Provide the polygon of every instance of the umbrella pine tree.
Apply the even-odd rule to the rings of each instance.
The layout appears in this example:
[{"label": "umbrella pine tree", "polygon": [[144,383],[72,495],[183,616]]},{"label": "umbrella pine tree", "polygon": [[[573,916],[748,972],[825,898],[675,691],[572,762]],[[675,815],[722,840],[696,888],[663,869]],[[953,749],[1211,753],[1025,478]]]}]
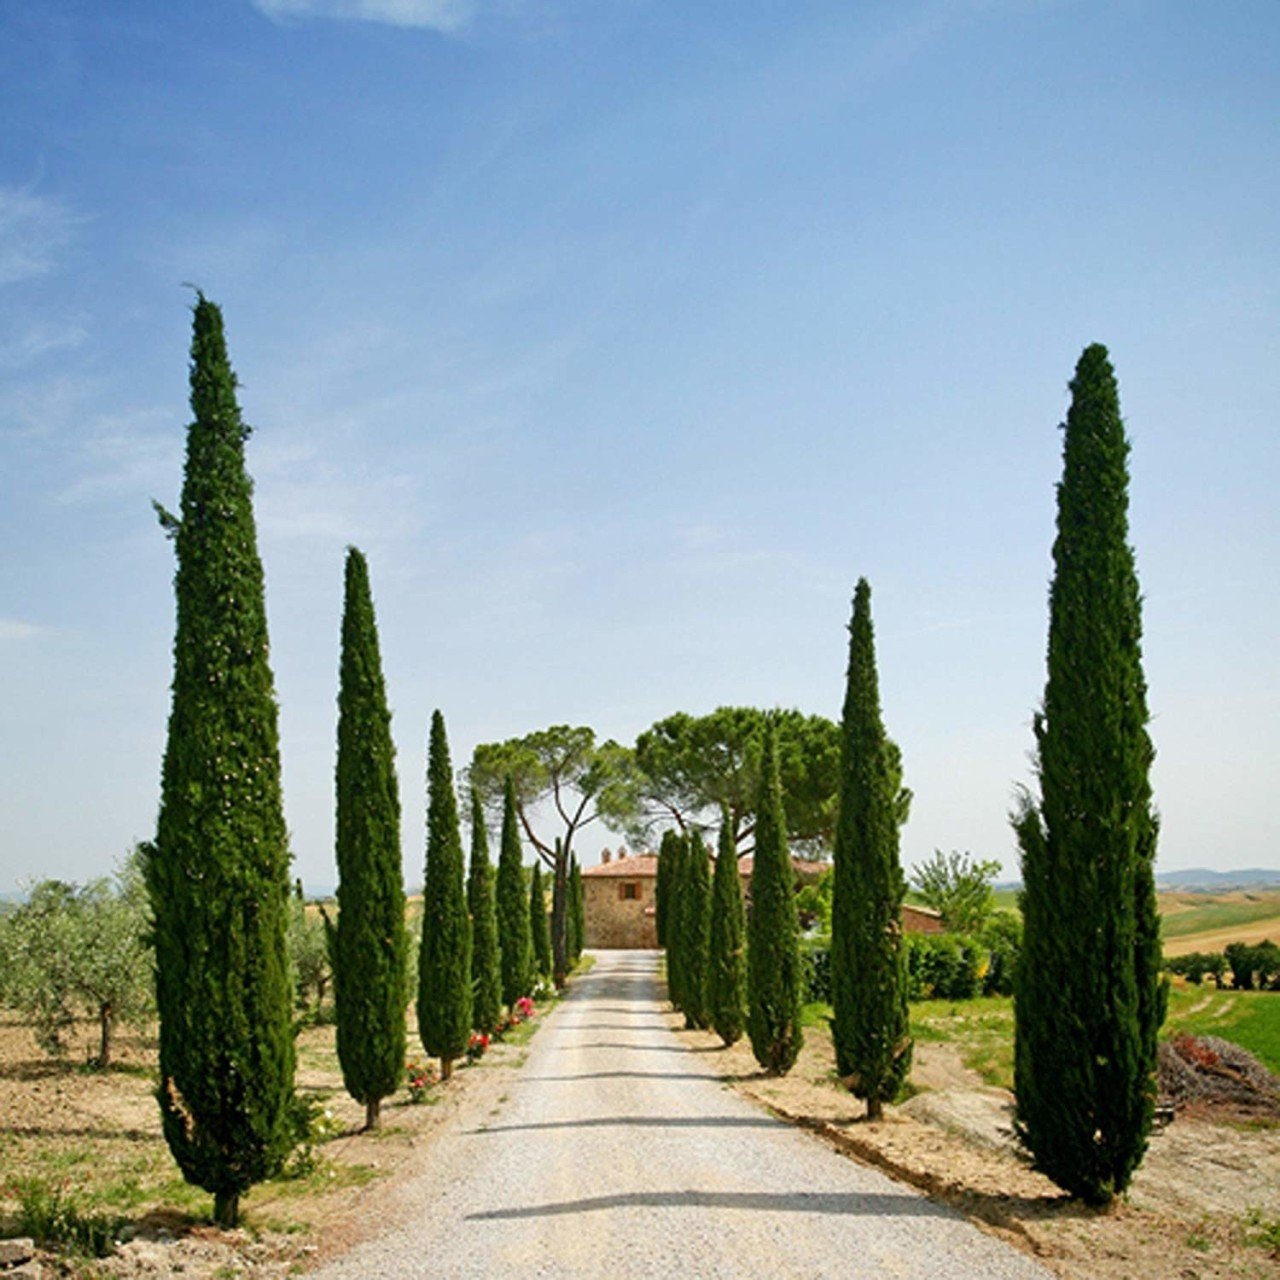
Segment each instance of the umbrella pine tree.
[{"label": "umbrella pine tree", "polygon": [[403,1075],[406,1039],[405,1025],[407,940],[400,834],[400,808],[391,727],[366,560],[356,548],[347,550],[340,672],[336,792],[337,923],[331,931],[336,1015],[336,1046],[347,1092],[366,1107],[366,1129],[378,1129],[381,1100],[395,1092]]},{"label": "umbrella pine tree", "polygon": [[214,1194],[217,1222],[234,1226],[241,1194],[279,1169],[293,1142],[294,1053],[290,980],[286,951],[289,855],[280,784],[277,709],[269,660],[263,576],[244,455],[249,429],[241,420],[220,310],[199,293],[194,311],[190,374],[193,421],[189,426],[180,516],[156,509],[176,548],[174,672],[157,832],[143,869],[154,918],[159,1039],[159,1101],[165,1138],[186,1180]]},{"label": "umbrella pine tree", "polygon": [[882,725],[868,582],[860,578],[854,595],[843,724],[839,812],[835,842],[831,948],[832,1026],[838,1073],[854,1094],[867,1102],[869,1120],[880,1119],[884,1102],[894,1099],[910,1068],[911,1048],[901,910],[905,887],[900,865],[897,799],[900,778]]},{"label": "umbrella pine tree", "polygon": [[1140,592],[1128,532],[1128,453],[1114,373],[1104,346],[1088,346],[1077,363],[1065,429],[1050,605],[1046,687],[1042,711],[1034,718],[1040,798],[1026,794],[1013,820],[1022,855],[1024,942],[1015,984],[1015,1073],[1018,1127],[1039,1168],[1065,1189],[1092,1204],[1104,1204],[1126,1188],[1145,1151],[1154,1105],[1156,1036],[1165,1011],[1153,877],[1156,827],[1148,772],[1153,759],[1141,650]]},{"label": "umbrella pine tree", "polygon": [[429,738],[427,839],[417,1015],[420,1038],[427,1054],[440,1058],[442,1080],[450,1079],[453,1061],[466,1052],[472,1027],[471,928],[465,892],[464,862],[449,751],[443,718],[439,710],[433,713]]}]

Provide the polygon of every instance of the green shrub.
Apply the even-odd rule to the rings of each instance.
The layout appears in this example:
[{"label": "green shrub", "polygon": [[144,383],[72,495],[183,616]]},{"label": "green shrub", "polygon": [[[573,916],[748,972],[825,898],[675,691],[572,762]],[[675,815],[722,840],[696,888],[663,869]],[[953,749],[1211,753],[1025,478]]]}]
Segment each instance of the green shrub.
[{"label": "green shrub", "polygon": [[986,953],[980,944],[973,939],[956,934],[933,934],[907,935],[908,992],[911,999],[967,1000],[976,997],[982,989],[982,963]]},{"label": "green shrub", "polygon": [[39,1178],[20,1178],[13,1187],[19,1203],[17,1235],[30,1237],[39,1247],[104,1258],[113,1252],[115,1237],[127,1220],[120,1216],[87,1209],[67,1187]]}]

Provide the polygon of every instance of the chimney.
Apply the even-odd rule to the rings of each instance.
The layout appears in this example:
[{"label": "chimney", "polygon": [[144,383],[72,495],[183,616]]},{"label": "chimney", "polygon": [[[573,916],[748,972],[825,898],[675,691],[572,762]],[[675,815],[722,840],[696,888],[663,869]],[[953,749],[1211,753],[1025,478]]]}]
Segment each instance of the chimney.
[{"label": "chimney", "polygon": [[612,858],[611,852],[607,847],[602,849],[602,855],[601,857],[602,865],[606,865],[610,863]]}]

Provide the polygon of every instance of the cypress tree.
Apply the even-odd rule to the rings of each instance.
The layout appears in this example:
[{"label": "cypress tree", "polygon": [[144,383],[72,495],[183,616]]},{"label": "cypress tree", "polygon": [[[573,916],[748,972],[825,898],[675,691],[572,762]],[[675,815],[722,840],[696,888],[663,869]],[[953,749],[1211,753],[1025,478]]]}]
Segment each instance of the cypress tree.
[{"label": "cypress tree", "polygon": [[438,709],[433,713],[429,741],[427,833],[422,940],[420,953],[417,1016],[421,1041],[427,1054],[441,1058],[441,1080],[450,1079],[453,1060],[467,1051],[472,1023],[471,930],[465,892],[464,861],[446,732],[442,715]]},{"label": "cypress tree", "polygon": [[472,932],[472,980],[473,1000],[472,1025],[478,1032],[494,1032],[502,1018],[502,974],[493,871],[489,860],[488,841],[483,812],[478,793],[472,791],[471,854],[467,892]]},{"label": "cypress tree", "polygon": [[290,978],[286,950],[289,856],[280,785],[277,709],[269,661],[264,585],[243,448],[251,430],[241,420],[220,310],[198,293],[194,314],[190,375],[193,422],[189,425],[180,518],[156,508],[176,547],[174,673],[157,834],[144,868],[154,919],[159,1040],[159,1100],[165,1137],[186,1180],[213,1193],[218,1223],[235,1225],[241,1193],[278,1170],[291,1146],[294,1059]]},{"label": "cypress tree", "polygon": [[1075,370],[1064,437],[1064,465],[1058,500],[1044,704],[1034,723],[1040,800],[1026,794],[1013,822],[1022,852],[1024,943],[1015,985],[1015,1072],[1019,1131],[1041,1169],[1067,1191],[1093,1204],[1104,1204],[1126,1188],[1144,1153],[1153,1112],[1156,1035],[1163,1017],[1165,992],[1158,975],[1160,948],[1152,869],[1157,833],[1148,773],[1153,759],[1141,651],[1140,593],[1128,531],[1128,453],[1114,373],[1103,345],[1086,348]]},{"label": "cypress tree", "polygon": [[713,879],[707,1000],[710,1023],[727,1047],[735,1043],[743,1034],[746,1017],[746,980],[745,919],[738,860],[728,812],[723,810],[717,855]]},{"label": "cypress tree", "polygon": [[681,914],[684,1011],[688,1028],[704,1029],[710,1025],[708,1002],[711,908],[711,873],[708,852],[698,832],[692,830],[686,837],[684,880],[685,892]]},{"label": "cypress tree", "polygon": [[391,727],[366,561],[358,550],[350,547],[346,556],[336,766],[336,840],[338,921],[332,932],[337,1051],[347,1092],[366,1107],[366,1129],[378,1129],[381,1099],[395,1093],[404,1074],[407,941],[400,833],[400,809]]},{"label": "cypress tree", "polygon": [[748,925],[748,1030],[755,1058],[771,1074],[785,1074],[794,1064],[802,1046],[799,929],[795,895],[795,873],[789,855],[780,783],[775,729],[772,716],[766,721],[756,812],[755,846]]},{"label": "cypress tree", "polygon": [[497,912],[501,962],[502,998],[511,1013],[517,1000],[528,994],[532,985],[533,963],[530,911],[525,892],[520,835],[512,782],[509,777],[505,782],[503,819],[497,881]]},{"label": "cypress tree", "polygon": [[666,926],[672,865],[672,859],[666,855],[670,847],[669,837],[673,836],[674,832],[664,832],[659,850],[655,888],[655,924],[658,946],[664,949],[668,944]]},{"label": "cypress tree", "polygon": [[528,907],[534,965],[538,976],[544,981],[550,978],[552,971],[552,955],[549,922],[542,882],[540,864],[535,862],[531,880]]},{"label": "cypress tree", "polygon": [[896,804],[900,778],[882,723],[868,582],[860,578],[854,595],[845,701],[843,712],[839,813],[835,840],[831,946],[832,1026],[838,1073],[856,1096],[866,1100],[869,1120],[880,1119],[884,1102],[894,1099],[910,1068],[911,1047],[901,912],[905,885],[899,861],[899,831]]},{"label": "cypress tree", "polygon": [[580,960],[585,941],[585,909],[584,892],[581,869],[575,855],[571,860],[569,881],[570,897],[569,903],[570,945],[570,960],[575,965]]},{"label": "cypress tree", "polygon": [[676,1011],[684,1008],[684,933],[682,921],[683,906],[686,896],[685,885],[686,842],[684,836],[675,831],[667,831],[663,836],[660,860],[667,860],[669,868],[665,911],[667,995]]}]

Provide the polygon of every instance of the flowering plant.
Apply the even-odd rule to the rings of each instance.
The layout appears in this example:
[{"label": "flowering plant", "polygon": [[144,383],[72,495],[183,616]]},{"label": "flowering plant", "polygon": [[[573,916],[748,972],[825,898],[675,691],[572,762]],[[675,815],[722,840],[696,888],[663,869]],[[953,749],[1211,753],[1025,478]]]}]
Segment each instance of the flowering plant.
[{"label": "flowering plant", "polygon": [[410,1096],[410,1101],[416,1104],[424,1102],[429,1088],[433,1081],[431,1068],[416,1061],[411,1061],[406,1064],[406,1081]]},{"label": "flowering plant", "polygon": [[481,1058],[489,1046],[490,1038],[487,1033],[472,1033],[466,1052],[467,1058],[473,1062]]},{"label": "flowering plant", "polygon": [[528,995],[519,997],[515,1004],[515,1013],[518,1020],[522,1020],[535,1016],[535,1011],[534,1002]]}]

